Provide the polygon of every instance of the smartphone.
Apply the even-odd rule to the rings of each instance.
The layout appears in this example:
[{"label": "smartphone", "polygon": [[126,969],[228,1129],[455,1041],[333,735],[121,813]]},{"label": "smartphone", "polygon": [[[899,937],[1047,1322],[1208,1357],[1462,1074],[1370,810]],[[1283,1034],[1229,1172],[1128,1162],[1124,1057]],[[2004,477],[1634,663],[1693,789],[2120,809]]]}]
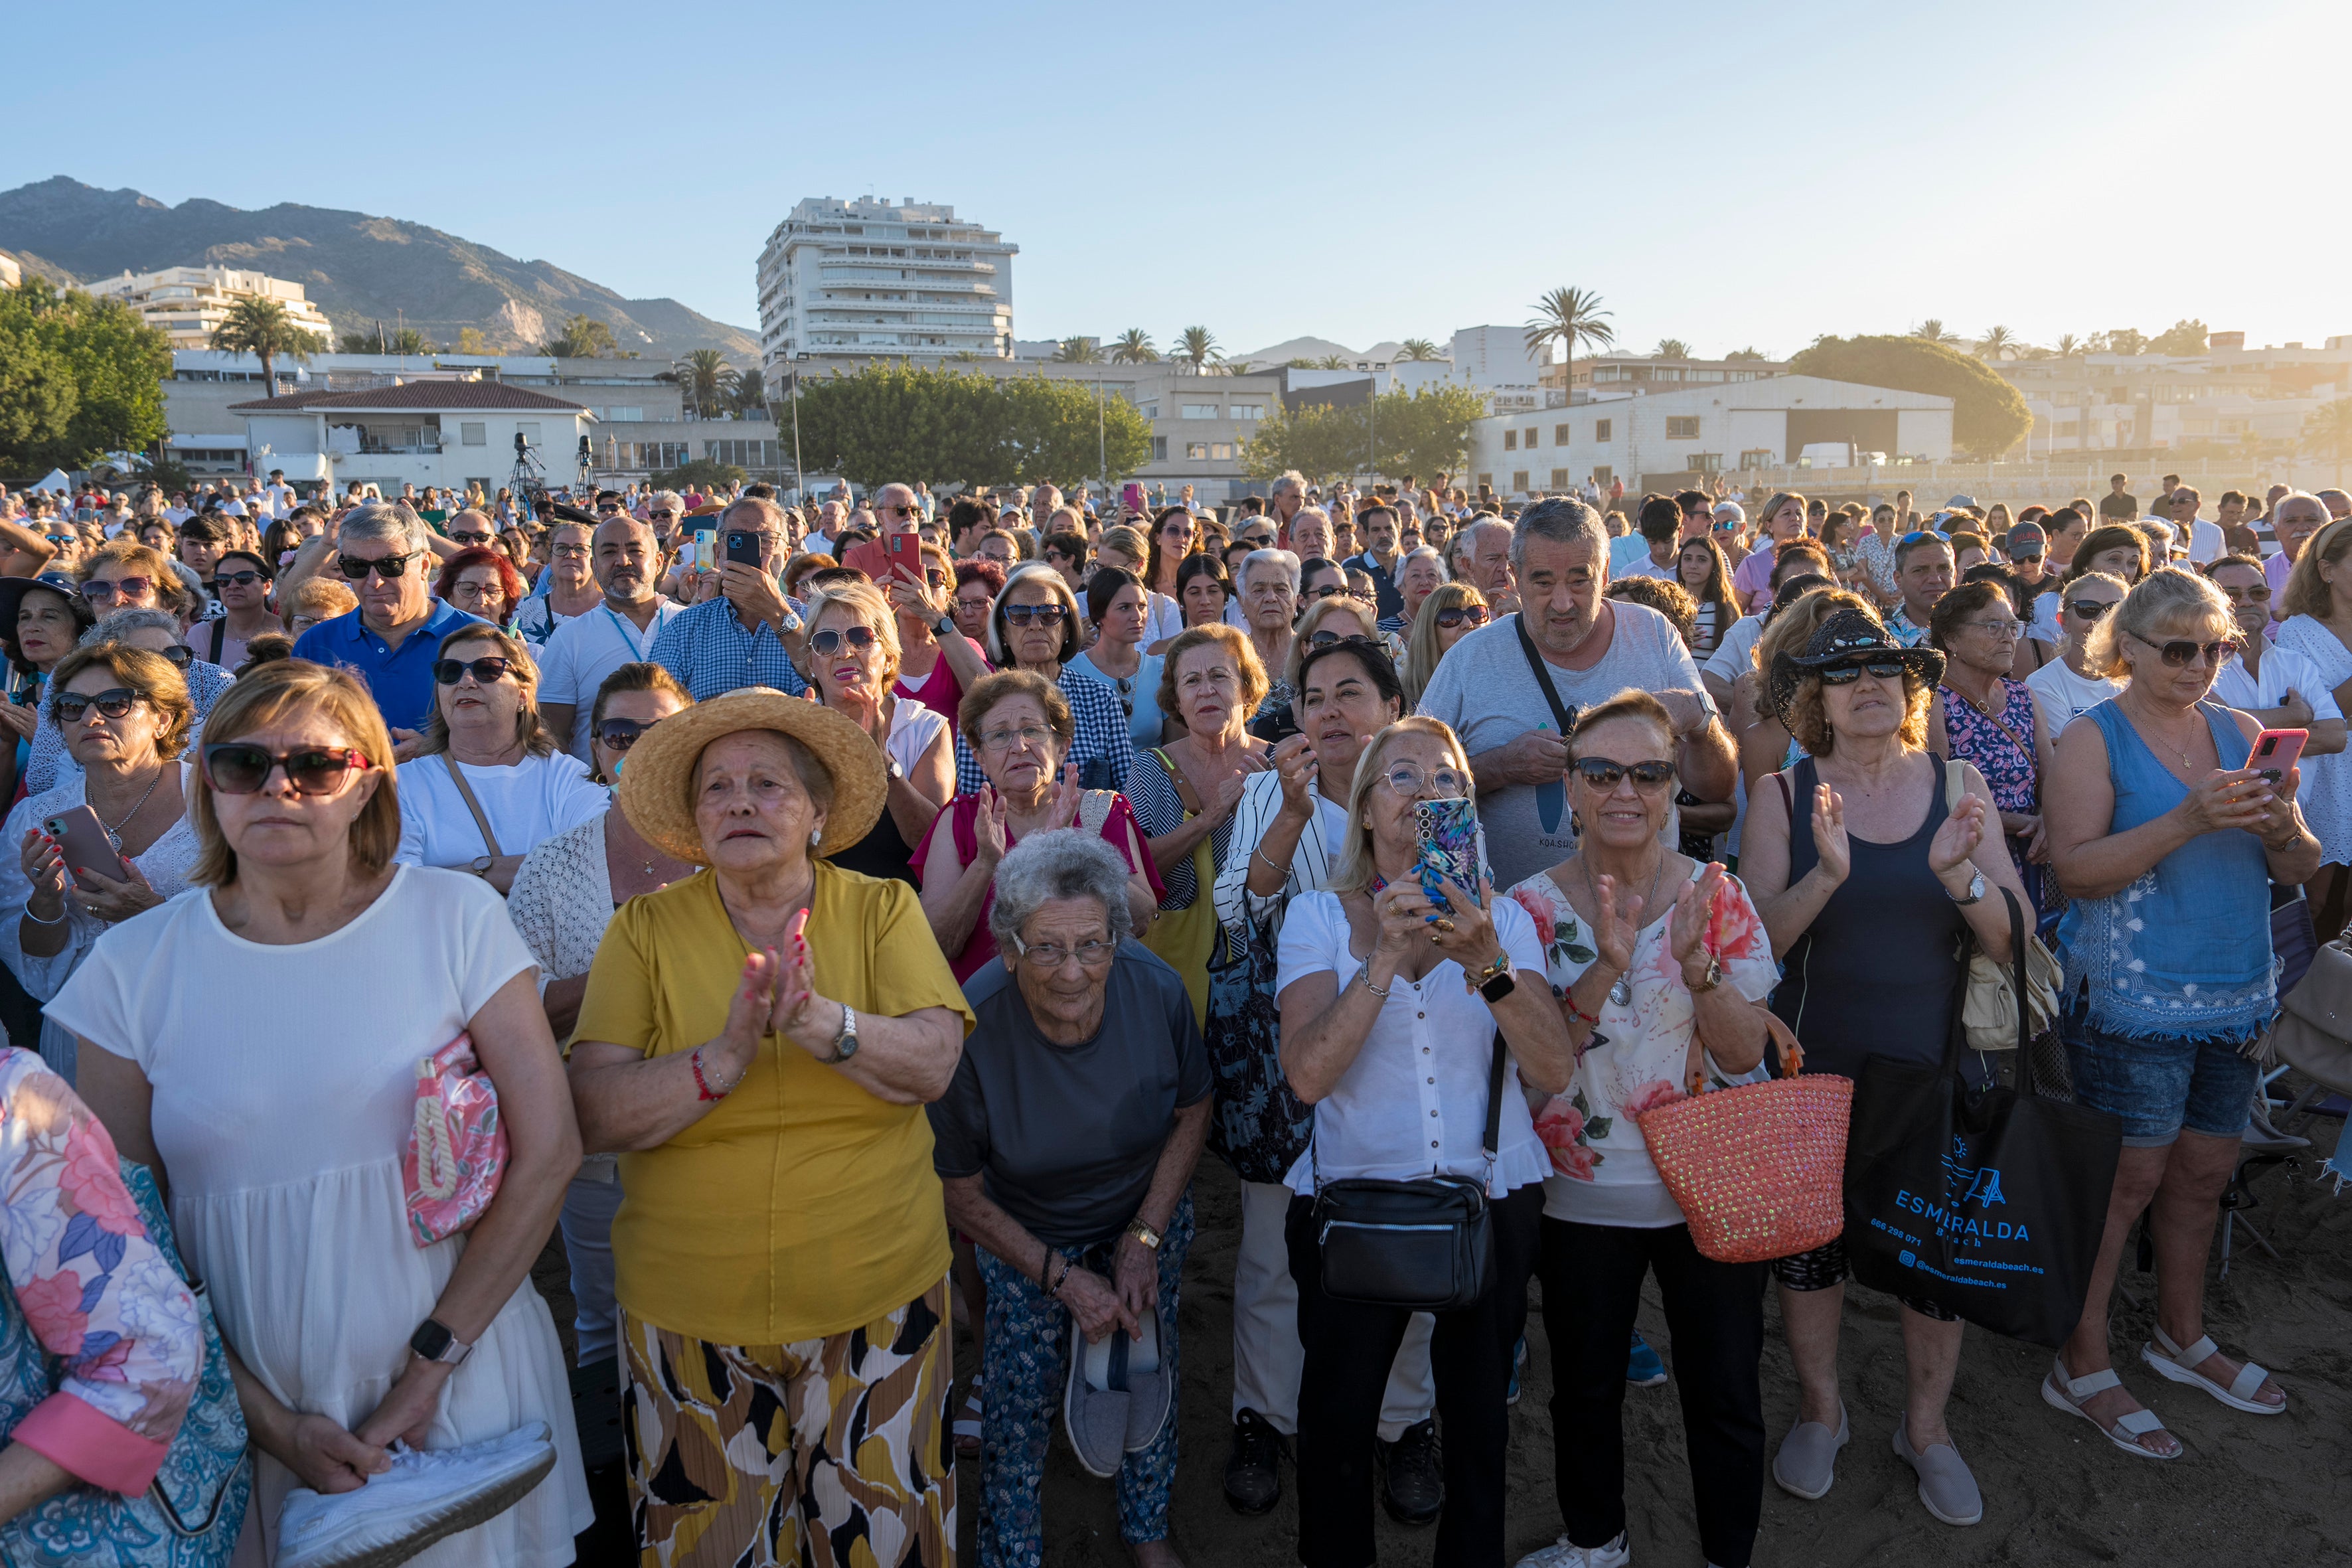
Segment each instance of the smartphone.
[{"label": "smartphone", "polygon": [[2274,784],[2282,783],[2286,772],[2294,767],[2307,742],[2308,730],[2297,728],[2262,731],[2256,738],[2247,765],[2258,771],[2264,779]]},{"label": "smartphone", "polygon": [[1140,516],[1145,510],[1144,490],[1139,482],[1129,481],[1123,485],[1121,494],[1121,504],[1133,515]]},{"label": "smartphone", "polygon": [[889,565],[894,569],[904,566],[920,577],[922,570],[919,533],[908,531],[889,534],[887,539],[887,550]]},{"label": "smartphone", "polygon": [[726,533],[726,559],[728,563],[744,564],[756,567],[761,565],[761,546],[759,535],[753,531],[742,530],[731,530]]},{"label": "smartphone", "polygon": [[1479,900],[1480,866],[1480,834],[1475,802],[1465,798],[1416,801],[1414,812],[1419,847],[1419,863],[1468,890],[1475,904]]},{"label": "smartphone", "polygon": [[84,870],[119,881],[125,879],[121,876],[121,858],[95,810],[85,804],[46,820],[43,825],[46,834],[61,846],[68,872]]},{"label": "smartphone", "polygon": [[715,568],[718,555],[717,532],[711,529],[697,529],[693,536],[692,558],[688,563],[696,568]]}]

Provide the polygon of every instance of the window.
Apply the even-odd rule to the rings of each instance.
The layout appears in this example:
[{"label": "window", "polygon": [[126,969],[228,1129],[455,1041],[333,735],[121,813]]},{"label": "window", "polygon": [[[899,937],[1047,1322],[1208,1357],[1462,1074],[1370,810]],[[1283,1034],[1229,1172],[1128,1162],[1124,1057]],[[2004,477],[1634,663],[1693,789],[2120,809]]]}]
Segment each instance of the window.
[{"label": "window", "polygon": [[460,422],[461,446],[475,447],[486,446],[486,424],[482,422]]},{"label": "window", "polygon": [[1493,477],[1492,472],[1482,472],[1477,475],[1477,488],[1483,492],[1492,491]]},{"label": "window", "polygon": [[644,418],[644,410],[642,406],[614,405],[600,411],[600,417],[609,422],[642,422]]},{"label": "window", "polygon": [[1234,445],[1229,442],[1211,443],[1210,452],[1212,460],[1233,460],[1234,454]]},{"label": "window", "polygon": [[541,444],[541,425],[537,422],[521,422],[516,426],[518,433],[523,437],[527,442],[535,447]]},{"label": "window", "polygon": [[1609,443],[1612,438],[1612,419],[1603,418],[1595,420],[1595,429],[1594,439],[1596,443]]},{"label": "window", "polygon": [[1695,416],[1667,416],[1665,438],[1672,440],[1700,438],[1700,417]]},{"label": "window", "polygon": [[1181,416],[1185,419],[1213,419],[1220,416],[1219,405],[1212,404],[1185,404],[1181,405]]},{"label": "window", "polygon": [[1554,445],[1563,447],[1570,445],[1571,440],[1570,427],[1567,423],[1555,425],[1553,437]]},{"label": "window", "polygon": [[1565,490],[1570,488],[1571,483],[1568,469],[1557,468],[1551,470],[1549,488],[1555,490]]},{"label": "window", "polygon": [[1512,477],[1512,490],[1517,493],[1526,493],[1529,488],[1529,476],[1528,470],[1515,470]]},{"label": "window", "polygon": [[1202,461],[1209,460],[1209,444],[1204,442],[1191,442],[1186,444],[1186,457],[1187,460]]},{"label": "window", "polygon": [[1140,411],[1145,418],[1154,420],[1160,417],[1158,403],[1156,399],[1139,405]]},{"label": "window", "polygon": [[1265,405],[1252,403],[1235,403],[1229,405],[1229,416],[1234,419],[1263,420],[1265,416]]},{"label": "window", "polygon": [[1506,429],[1503,434],[1503,447],[1506,451],[1516,451],[1517,447],[1517,432],[1514,429]]},{"label": "window", "polygon": [[1536,449],[1538,445],[1538,431],[1535,428],[1530,428],[1522,433],[1522,445],[1524,449],[1531,450]]},{"label": "window", "polygon": [[1154,437],[1152,440],[1152,460],[1157,461],[1166,461],[1168,455],[1168,439],[1164,437]]}]

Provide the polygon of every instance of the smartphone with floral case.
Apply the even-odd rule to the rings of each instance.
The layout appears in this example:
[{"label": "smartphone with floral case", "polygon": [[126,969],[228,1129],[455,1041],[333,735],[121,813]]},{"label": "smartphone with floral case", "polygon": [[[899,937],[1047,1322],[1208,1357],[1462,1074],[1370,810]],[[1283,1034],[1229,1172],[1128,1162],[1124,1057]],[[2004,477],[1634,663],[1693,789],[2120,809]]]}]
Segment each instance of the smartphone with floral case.
[{"label": "smartphone with floral case", "polygon": [[1483,842],[1474,801],[1465,798],[1416,801],[1414,812],[1420,850],[1418,865],[1426,892],[1439,904],[1445,903],[1434,879],[1441,876],[1467,889],[1475,903],[1479,898]]}]

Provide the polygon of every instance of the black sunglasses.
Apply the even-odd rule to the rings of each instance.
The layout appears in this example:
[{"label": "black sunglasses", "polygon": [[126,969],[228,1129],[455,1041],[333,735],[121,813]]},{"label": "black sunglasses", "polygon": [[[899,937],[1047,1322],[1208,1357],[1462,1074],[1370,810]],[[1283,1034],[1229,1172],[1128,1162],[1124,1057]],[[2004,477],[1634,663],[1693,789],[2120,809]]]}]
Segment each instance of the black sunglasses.
[{"label": "black sunglasses", "polygon": [[1826,667],[1819,671],[1819,679],[1825,686],[1841,686],[1853,683],[1865,673],[1878,679],[1899,679],[1905,672],[1905,661],[1898,658],[1861,658]]},{"label": "black sunglasses", "polygon": [[282,768],[297,795],[334,795],[352,770],[367,771],[373,763],[355,749],[306,749],[277,754],[257,744],[230,742],[203,747],[205,779],[215,792],[235,795],[251,795],[263,790],[273,773]]},{"label": "black sunglasses", "polygon": [[808,640],[810,648],[821,658],[832,658],[846,645],[861,650],[873,646],[877,640],[877,635],[870,626],[856,626],[845,628],[831,628],[813,634]]},{"label": "black sunglasses", "polygon": [[2113,605],[2108,602],[2069,600],[2065,605],[2066,609],[2079,619],[2095,620]]},{"label": "black sunglasses", "polygon": [[1005,605],[1002,612],[1004,621],[1014,626],[1027,626],[1033,624],[1048,627],[1060,624],[1066,614],[1066,606],[1056,603],[1032,605]]},{"label": "black sunglasses", "polygon": [[1357,644],[1370,646],[1376,646],[1374,638],[1360,634],[1344,634],[1325,630],[1318,630],[1310,635],[1308,641],[1310,647],[1319,648],[1345,644]]},{"label": "black sunglasses", "polygon": [[1349,589],[1343,585],[1326,585],[1319,588],[1304,589],[1301,597],[1307,599],[1318,600],[1348,595]]},{"label": "black sunglasses", "polygon": [[513,661],[502,657],[483,657],[467,661],[447,658],[436,661],[432,667],[432,672],[437,685],[455,686],[468,671],[480,685],[493,684],[505,677],[513,667]]},{"label": "black sunglasses", "polygon": [[643,734],[652,727],[651,723],[615,717],[604,720],[595,731],[595,739],[610,750],[626,752]]},{"label": "black sunglasses", "polygon": [[2235,639],[2221,639],[2200,643],[2186,640],[2177,640],[2158,644],[2147,638],[2137,638],[2147,646],[2157,648],[2166,665],[2183,668],[2196,661],[2200,653],[2206,665],[2216,668],[2239,652],[2242,645]]},{"label": "black sunglasses", "polygon": [[494,536],[488,531],[473,532],[453,532],[448,536],[454,543],[474,547],[487,546]]},{"label": "black sunglasses", "polygon": [[363,561],[345,555],[339,555],[338,563],[342,575],[352,581],[363,581],[372,570],[387,581],[399,578],[404,574],[410,562],[418,558],[418,552],[403,554],[388,555],[373,561]]},{"label": "black sunglasses", "polygon": [[55,700],[55,711],[61,724],[69,725],[80,723],[93,706],[102,717],[110,720],[124,718],[141,697],[140,693],[123,688],[114,688],[91,695],[74,693],[60,694]]},{"label": "black sunglasses", "polygon": [[1452,629],[1466,621],[1472,626],[1483,626],[1490,621],[1490,612],[1486,606],[1473,605],[1441,608],[1434,613],[1435,625],[1440,628]]},{"label": "black sunglasses", "polygon": [[159,651],[159,656],[184,672],[194,662],[194,652],[184,644],[176,644]]},{"label": "black sunglasses", "polygon": [[1612,790],[1630,774],[1639,791],[1645,793],[1654,792],[1672,781],[1675,773],[1675,764],[1664,761],[1646,761],[1631,763],[1622,763],[1610,759],[1592,757],[1578,760],[1571,765],[1588,784],[1601,790]]},{"label": "black sunglasses", "polygon": [[248,569],[236,572],[217,574],[215,581],[216,585],[248,586],[262,580],[261,574],[255,570]]}]

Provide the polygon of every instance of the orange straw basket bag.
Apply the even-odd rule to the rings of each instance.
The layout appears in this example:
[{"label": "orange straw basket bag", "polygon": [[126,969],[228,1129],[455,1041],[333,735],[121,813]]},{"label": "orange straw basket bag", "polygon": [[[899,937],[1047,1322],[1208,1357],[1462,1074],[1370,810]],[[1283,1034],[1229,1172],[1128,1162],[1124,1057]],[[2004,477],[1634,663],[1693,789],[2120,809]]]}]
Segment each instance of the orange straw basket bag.
[{"label": "orange straw basket bag", "polygon": [[1843,1228],[1843,1181],[1853,1087],[1853,1079],[1831,1075],[1799,1077],[1802,1050],[1788,1026],[1768,1010],[1759,1007],[1780,1056],[1783,1078],[1704,1092],[1700,1044],[1694,1038],[1687,1077],[1688,1095],[1638,1114],[1638,1124],[1654,1164],[1686,1220],[1696,1248],[1707,1258],[1736,1263],[1765,1261],[1810,1251],[1841,1236]]}]

